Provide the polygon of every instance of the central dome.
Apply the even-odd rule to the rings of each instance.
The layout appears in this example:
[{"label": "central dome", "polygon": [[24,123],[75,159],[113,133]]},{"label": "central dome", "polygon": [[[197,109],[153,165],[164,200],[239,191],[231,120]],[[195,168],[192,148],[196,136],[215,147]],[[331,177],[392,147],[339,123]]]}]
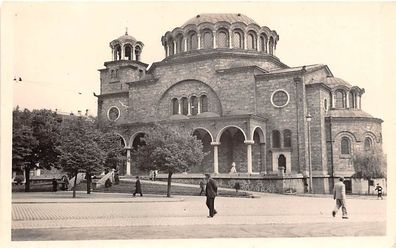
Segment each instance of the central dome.
[{"label": "central dome", "polygon": [[254,20],[245,15],[241,14],[229,13],[211,13],[207,14],[198,14],[196,17],[192,18],[182,25],[184,27],[191,24],[195,25],[199,25],[201,23],[207,22],[212,23],[216,23],[222,21],[229,22],[230,24],[234,23],[239,22],[246,24],[246,25],[251,24],[257,24]]}]

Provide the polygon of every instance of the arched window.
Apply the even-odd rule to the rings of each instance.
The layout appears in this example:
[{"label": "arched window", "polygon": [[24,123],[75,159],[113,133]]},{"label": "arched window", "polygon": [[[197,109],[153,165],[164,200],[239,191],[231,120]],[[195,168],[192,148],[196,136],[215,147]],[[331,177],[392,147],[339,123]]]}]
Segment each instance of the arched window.
[{"label": "arched window", "polygon": [[278,168],[283,168],[285,173],[286,171],[286,158],[282,153],[280,156],[279,154],[278,161]]},{"label": "arched window", "polygon": [[114,59],[117,60],[121,60],[121,47],[122,46],[119,45],[115,46],[114,53]]},{"label": "arched window", "polygon": [[355,92],[350,92],[349,97],[349,107],[352,108],[356,108],[355,101]]},{"label": "arched window", "polygon": [[169,40],[168,43],[169,51],[169,55],[173,55],[174,53],[174,45],[173,40]]},{"label": "arched window", "polygon": [[277,130],[273,130],[272,133],[272,147],[275,148],[280,148],[281,144],[280,137],[280,132]]},{"label": "arched window", "polygon": [[270,37],[269,44],[269,54],[273,55],[274,43],[273,37]]},{"label": "arched window", "polygon": [[204,49],[208,49],[213,48],[213,36],[211,31],[205,31],[203,34],[203,47]]},{"label": "arched window", "polygon": [[284,147],[291,147],[291,131],[287,129],[286,129],[283,131],[283,135]]},{"label": "arched window", "polygon": [[364,148],[366,151],[371,150],[372,144],[372,139],[368,137],[366,137],[364,141]]},{"label": "arched window", "polygon": [[338,108],[345,108],[344,96],[344,92],[341,90],[337,90],[335,93],[335,107]]},{"label": "arched window", "polygon": [[207,112],[208,112],[208,97],[206,95],[202,95],[200,98],[201,102],[201,111],[202,113]]},{"label": "arched window", "polygon": [[344,136],[341,140],[341,154],[345,155],[349,155],[351,151],[350,146],[350,142],[349,138],[345,137]]},{"label": "arched window", "polygon": [[139,46],[136,46],[135,51],[136,60],[139,61],[140,61],[141,49]]},{"label": "arched window", "polygon": [[228,36],[226,32],[224,31],[219,31],[217,34],[217,47],[220,48],[224,48],[228,47]]},{"label": "arched window", "polygon": [[173,98],[172,101],[172,106],[173,112],[172,110],[173,115],[179,114],[178,113],[179,107],[179,103],[177,98]]},{"label": "arched window", "polygon": [[326,112],[328,110],[328,106],[327,99],[324,99],[324,108]]},{"label": "arched window", "polygon": [[267,52],[267,37],[265,35],[261,35],[263,36],[260,36],[260,42],[261,48],[260,46],[261,50],[261,51],[266,52]]},{"label": "arched window", "polygon": [[233,36],[233,48],[243,48],[243,37],[241,32],[239,31],[234,31]]},{"label": "arched window", "polygon": [[196,96],[192,96],[190,99],[191,107],[191,114],[193,115],[197,115],[198,113],[198,103],[197,98]]},{"label": "arched window", "polygon": [[132,47],[130,45],[126,45],[125,48],[125,58],[128,60],[132,60]]},{"label": "arched window", "polygon": [[179,36],[176,39],[176,53],[179,53],[183,51],[183,37],[181,35],[177,35]]},{"label": "arched window", "polygon": [[195,33],[194,31],[189,34],[188,43],[188,51],[194,50],[198,48],[198,38],[196,32]]},{"label": "arched window", "polygon": [[188,101],[186,97],[184,97],[181,99],[182,109],[182,113],[183,115],[187,115],[188,113]]},{"label": "arched window", "polygon": [[249,33],[247,37],[247,49],[252,50],[257,50],[257,42],[256,35],[252,33]]}]

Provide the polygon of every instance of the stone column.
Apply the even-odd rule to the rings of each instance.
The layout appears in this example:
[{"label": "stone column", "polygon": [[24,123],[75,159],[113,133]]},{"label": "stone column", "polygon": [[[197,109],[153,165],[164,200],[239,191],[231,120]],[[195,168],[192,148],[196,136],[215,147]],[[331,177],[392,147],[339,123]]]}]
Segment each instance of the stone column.
[{"label": "stone column", "polygon": [[260,36],[258,36],[256,41],[257,51],[260,52],[261,50],[261,40]]},{"label": "stone column", "polygon": [[198,103],[197,106],[198,104],[197,114],[200,114],[201,112],[201,98],[199,98],[201,97],[197,98]]},{"label": "stone column", "polygon": [[126,148],[127,152],[126,168],[126,175],[131,175],[131,147],[128,147]]},{"label": "stone column", "polygon": [[264,142],[259,144],[260,148],[260,152],[261,166],[260,172],[266,174],[267,174],[266,157],[266,144]]},{"label": "stone column", "polygon": [[188,101],[188,111],[187,115],[190,116],[191,114],[191,98],[188,98],[187,103]]},{"label": "stone column", "polygon": [[199,33],[197,33],[198,44],[197,45],[197,49],[201,49],[201,34]]},{"label": "stone column", "polygon": [[137,47],[133,46],[132,45],[132,49],[131,56],[132,60],[137,60],[135,56],[135,48]]},{"label": "stone column", "polygon": [[252,140],[245,140],[244,142],[247,146],[247,170],[248,174],[252,174],[252,144],[254,144],[254,141]]},{"label": "stone column", "polygon": [[213,146],[214,162],[214,172],[215,174],[219,174],[218,165],[218,147],[220,144],[220,142],[211,142],[212,147]]},{"label": "stone column", "polygon": [[166,57],[169,56],[169,46],[167,43],[166,48]]},{"label": "stone column", "polygon": [[332,98],[331,104],[331,108],[335,108],[335,92],[331,92],[331,100]]},{"label": "stone column", "polygon": [[125,54],[125,45],[122,45],[121,48],[121,56],[120,60],[124,60]]},{"label": "stone column", "polygon": [[183,51],[186,52],[187,50],[187,38],[185,37],[183,37],[184,44]]},{"label": "stone column", "polygon": [[178,100],[178,112],[179,116],[181,113],[182,105],[181,107],[182,101],[180,100],[182,99]]},{"label": "stone column", "polygon": [[247,49],[247,35],[248,34],[244,33],[243,41],[244,43],[242,47],[242,49],[248,50]]},{"label": "stone column", "polygon": [[347,90],[346,95],[346,107],[347,109],[350,108],[349,95],[350,94]]},{"label": "stone column", "polygon": [[177,46],[176,41],[173,41],[173,54],[177,54]]},{"label": "stone column", "polygon": [[230,48],[234,47],[232,45],[232,32],[233,31],[229,30],[229,38],[228,36],[229,40],[229,48]]},{"label": "stone column", "polygon": [[113,61],[117,60],[116,57],[115,51],[114,48],[111,48],[111,60]]},{"label": "stone column", "polygon": [[361,95],[358,95],[358,109],[361,109]]},{"label": "stone column", "polygon": [[217,48],[216,39],[216,31],[213,31],[213,47],[214,49]]}]

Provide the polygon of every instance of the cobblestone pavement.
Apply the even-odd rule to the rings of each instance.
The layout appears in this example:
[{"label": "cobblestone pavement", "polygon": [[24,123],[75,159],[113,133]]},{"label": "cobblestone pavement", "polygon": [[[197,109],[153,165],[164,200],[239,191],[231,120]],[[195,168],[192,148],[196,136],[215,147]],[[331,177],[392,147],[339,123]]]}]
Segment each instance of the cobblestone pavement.
[{"label": "cobblestone pavement", "polygon": [[[168,198],[156,196],[132,197],[127,194],[112,194],[94,193],[89,196],[80,196],[88,198],[74,199],[70,198],[70,191],[65,199],[65,192],[37,193],[40,197],[30,194],[13,194],[12,215],[12,240],[18,240],[85,239],[95,239],[99,236],[106,239],[141,238],[178,238],[243,237],[276,237],[368,235],[385,235],[386,229],[386,200],[348,199],[349,220],[343,220],[339,214],[334,218],[330,215],[335,203],[331,198],[323,198],[277,195],[268,194],[259,198],[240,198],[220,197],[216,198],[215,206],[219,213],[213,218],[206,218],[207,210],[205,203],[205,197],[183,196]],[[78,230],[85,230],[83,235],[70,235]],[[127,233],[137,231],[141,234],[133,237]],[[185,232],[172,232],[172,230],[188,230]]]}]

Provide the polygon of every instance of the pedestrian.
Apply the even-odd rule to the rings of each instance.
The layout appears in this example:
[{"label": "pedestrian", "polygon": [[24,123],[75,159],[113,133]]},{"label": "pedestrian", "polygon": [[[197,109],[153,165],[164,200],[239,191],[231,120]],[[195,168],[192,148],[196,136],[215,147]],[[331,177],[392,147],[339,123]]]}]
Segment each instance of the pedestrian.
[{"label": "pedestrian", "polygon": [[204,179],[201,179],[199,183],[201,191],[200,192],[199,194],[201,197],[202,193],[205,193],[205,184]]},{"label": "pedestrian", "polygon": [[158,170],[154,170],[153,175],[153,181],[155,181],[158,174]]},{"label": "pedestrian", "polygon": [[139,177],[140,176],[136,176],[135,190],[133,194],[134,198],[136,194],[139,193],[140,193],[140,196],[143,196],[141,187],[141,183]]},{"label": "pedestrian", "polygon": [[378,182],[377,185],[375,189],[376,192],[377,190],[377,199],[381,198],[381,201],[383,199],[382,192],[382,188],[379,184]]},{"label": "pedestrian", "polygon": [[56,192],[57,190],[58,184],[56,178],[53,178],[52,180],[53,192]]},{"label": "pedestrian", "polygon": [[339,177],[339,182],[335,183],[333,190],[333,197],[336,201],[336,205],[334,210],[332,212],[332,216],[335,217],[337,212],[341,206],[342,210],[342,218],[344,219],[348,219],[346,205],[346,191],[343,177]]},{"label": "pedestrian", "polygon": [[217,195],[217,188],[216,181],[212,178],[211,178],[210,174],[206,174],[206,182],[207,180],[206,189],[206,195],[207,199],[206,200],[206,204],[209,210],[209,214],[208,218],[212,218],[218,212],[215,210],[214,203],[215,198]]}]

